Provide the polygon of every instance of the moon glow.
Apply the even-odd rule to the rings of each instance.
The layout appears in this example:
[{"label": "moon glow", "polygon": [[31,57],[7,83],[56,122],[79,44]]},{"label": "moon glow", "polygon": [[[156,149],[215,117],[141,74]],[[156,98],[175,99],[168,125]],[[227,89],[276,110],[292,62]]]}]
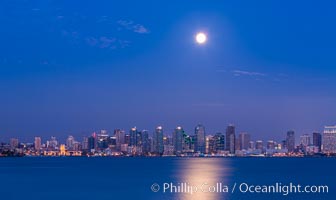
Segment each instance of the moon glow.
[{"label": "moon glow", "polygon": [[197,43],[200,44],[204,44],[206,42],[207,38],[206,34],[201,32],[197,33],[195,38]]}]

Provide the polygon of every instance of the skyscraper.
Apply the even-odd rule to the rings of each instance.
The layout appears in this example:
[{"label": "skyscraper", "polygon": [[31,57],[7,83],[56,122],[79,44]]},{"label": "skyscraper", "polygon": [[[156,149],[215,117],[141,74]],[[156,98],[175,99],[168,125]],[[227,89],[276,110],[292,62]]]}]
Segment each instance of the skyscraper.
[{"label": "skyscraper", "polygon": [[230,152],[230,154],[234,154],[235,152],[235,126],[231,124],[227,127],[226,132],[226,143],[225,141],[226,150]]},{"label": "skyscraper", "polygon": [[173,133],[173,139],[174,153],[177,154],[181,153],[183,149],[183,144],[184,140],[183,137],[184,131],[182,127],[181,126],[177,126],[179,127],[176,127]]},{"label": "skyscraper", "polygon": [[114,132],[114,134],[116,138],[116,146],[117,150],[121,151],[119,150],[121,150],[121,145],[124,144],[125,144],[125,131],[120,129],[115,129]]},{"label": "skyscraper", "polygon": [[249,148],[250,136],[248,133],[243,132],[239,134],[239,145],[240,145],[238,149],[241,150],[247,150]]},{"label": "skyscraper", "polygon": [[322,141],[322,137],[321,133],[314,132],[313,135],[313,146],[319,147],[318,148],[320,153],[321,151]]},{"label": "skyscraper", "polygon": [[254,150],[255,148],[255,143],[252,141],[250,141],[249,144],[249,148],[247,149],[251,150]]},{"label": "skyscraper", "polygon": [[305,147],[309,146],[311,144],[310,139],[310,138],[309,134],[303,134],[305,135],[301,135],[300,138],[300,144]]},{"label": "skyscraper", "polygon": [[74,145],[75,141],[75,138],[72,136],[70,134],[66,140],[66,146],[68,150],[73,150]]},{"label": "skyscraper", "polygon": [[216,133],[215,136],[213,136],[214,147],[213,150],[217,153],[219,151],[224,151],[225,149],[225,136],[221,133]]},{"label": "skyscraper", "polygon": [[200,152],[201,153],[205,153],[206,142],[205,133],[205,127],[203,125],[199,124],[195,127],[195,129],[196,143],[196,151]]},{"label": "skyscraper", "polygon": [[107,148],[108,146],[109,140],[108,142],[109,138],[109,135],[107,131],[108,130],[101,130],[99,134],[97,136],[97,141],[96,139],[98,149],[102,150]]},{"label": "skyscraper", "polygon": [[96,135],[94,134],[88,138],[88,150],[91,151],[92,151],[96,149]]},{"label": "skyscraper", "polygon": [[164,150],[163,141],[163,130],[162,126],[158,126],[155,130],[154,137],[153,137],[154,139],[154,143],[155,153],[162,155]]},{"label": "skyscraper", "polygon": [[84,150],[88,150],[89,149],[88,138],[89,137],[83,137],[82,145],[82,149]]},{"label": "skyscraper", "polygon": [[41,137],[35,137],[34,143],[34,147],[36,151],[37,151],[41,150],[42,146]]},{"label": "skyscraper", "polygon": [[287,133],[286,140],[286,146],[288,150],[288,152],[294,152],[295,148],[295,135],[294,131],[290,130],[292,131],[288,131]]},{"label": "skyscraper", "polygon": [[10,148],[13,149],[18,148],[19,144],[19,140],[16,138],[11,138],[10,141]]},{"label": "skyscraper", "polygon": [[136,141],[137,129],[138,128],[134,127],[132,128],[131,128],[130,132],[129,136],[130,134],[130,138],[129,145],[131,146],[135,146],[136,145]]},{"label": "skyscraper", "polygon": [[145,154],[149,153],[150,151],[150,143],[148,130],[143,130],[142,132],[141,130],[142,146],[142,153]]},{"label": "skyscraper", "polygon": [[56,149],[58,145],[58,141],[57,141],[56,137],[52,136],[50,140],[48,141],[47,142],[47,148],[50,150],[55,150]]},{"label": "skyscraper", "polygon": [[130,141],[131,141],[130,137],[131,139],[130,134],[130,133],[126,134],[125,135],[124,140],[125,142],[123,143],[128,145],[129,147],[131,143]]},{"label": "skyscraper", "polygon": [[142,141],[143,143],[142,136],[142,132],[138,131],[137,131],[136,136],[136,145],[137,147],[142,148]]},{"label": "skyscraper", "polygon": [[267,143],[267,144],[266,148],[270,150],[271,150],[275,149],[276,143],[275,141],[271,140],[270,139]]},{"label": "skyscraper", "polygon": [[262,151],[260,152],[264,152],[264,150],[263,141],[261,140],[257,140],[255,143],[255,147],[256,149]]},{"label": "skyscraper", "polygon": [[325,126],[323,134],[322,142],[323,144],[323,152],[326,153],[336,153],[336,126]]}]

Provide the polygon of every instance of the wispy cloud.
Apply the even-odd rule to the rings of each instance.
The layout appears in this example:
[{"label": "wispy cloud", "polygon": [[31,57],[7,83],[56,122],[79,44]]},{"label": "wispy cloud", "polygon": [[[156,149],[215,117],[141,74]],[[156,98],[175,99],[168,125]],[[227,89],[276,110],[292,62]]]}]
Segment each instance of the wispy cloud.
[{"label": "wispy cloud", "polygon": [[258,72],[247,71],[237,70],[233,70],[232,73],[236,76],[243,76],[241,75],[250,76],[267,76],[267,74]]},{"label": "wispy cloud", "polygon": [[149,29],[148,29],[143,25],[142,24],[138,24],[130,20],[118,20],[117,22],[122,28],[135,32],[135,33],[144,34],[150,33]]},{"label": "wispy cloud", "polygon": [[130,42],[126,40],[116,39],[118,38],[110,37],[103,36],[101,37],[87,37],[85,40],[87,44],[93,47],[97,47],[103,49],[107,48],[111,49],[124,48],[128,47],[130,44]]}]

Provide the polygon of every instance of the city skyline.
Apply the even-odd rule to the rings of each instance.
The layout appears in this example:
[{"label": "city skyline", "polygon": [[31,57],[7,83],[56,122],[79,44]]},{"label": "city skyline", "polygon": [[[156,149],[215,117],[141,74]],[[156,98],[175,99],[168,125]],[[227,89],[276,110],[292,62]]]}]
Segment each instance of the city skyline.
[{"label": "city skyline", "polygon": [[[2,134],[0,137],[0,142],[4,142],[9,140],[12,138],[20,138],[22,142],[28,142],[33,137],[37,136],[43,138],[57,137],[62,140],[66,140],[69,135],[73,136],[77,138],[84,137],[103,130],[109,132],[107,133],[112,133],[116,130],[128,130],[128,128],[122,128],[100,128],[78,132],[67,132],[63,133],[57,132],[57,134],[45,134],[47,133],[36,134],[31,137],[26,135],[22,137],[18,135],[10,134]],[[266,141],[269,140],[273,140],[280,141],[284,139],[283,135],[289,131],[293,131],[298,134],[295,134],[295,141],[300,141],[301,140],[300,136],[305,134],[322,133],[325,127],[329,126],[323,126],[318,130],[314,130],[302,132],[299,132],[294,129],[284,129],[285,131],[281,133],[275,134],[271,134],[268,136],[263,135],[257,138],[252,138],[254,139]],[[155,134],[155,130],[158,126],[165,127],[163,134],[166,136],[173,136],[175,131],[179,127],[183,127],[183,130],[185,133],[192,134],[195,132],[195,126],[190,128],[185,128],[185,126],[177,125],[178,126],[168,127],[161,124],[150,128],[135,126],[131,126],[131,129],[135,128],[142,131],[149,131],[150,134]],[[208,131],[212,128],[207,127],[207,132],[206,130],[205,135],[214,135],[217,133],[221,133],[226,134],[228,126],[233,125],[236,133],[247,133],[250,135],[259,135],[247,131],[240,128],[233,123],[229,123],[228,125],[219,130],[213,131]],[[199,125],[205,125],[202,123],[195,123]]]},{"label": "city skyline", "polygon": [[[102,133],[111,136],[113,135],[117,136],[120,131],[125,132],[125,130],[130,130],[130,136],[133,132],[134,141],[130,144],[134,144],[137,132],[146,132],[150,137],[154,138],[158,132],[164,137],[168,137],[172,138],[177,137],[182,137],[183,134],[192,135],[199,135],[198,131],[201,126],[202,132],[201,137],[214,136],[219,133],[224,135],[226,139],[227,137],[234,141],[247,139],[249,141],[275,141],[280,142],[289,138],[293,138],[292,145],[292,150],[297,145],[301,144],[304,140],[304,143],[313,143],[313,140],[316,144],[315,134],[319,134],[323,133],[326,129],[331,128],[329,129],[334,130],[336,126],[325,126],[319,131],[312,131],[308,133],[299,133],[294,130],[290,129],[279,135],[280,139],[270,138],[261,138],[251,137],[255,134],[244,131],[239,130],[235,125],[231,123],[226,126],[223,131],[210,132],[206,130],[204,124],[198,123],[191,131],[187,131],[183,126],[177,125],[174,129],[168,128],[168,129],[161,125],[157,125],[153,130],[144,128],[138,128],[136,125],[128,129],[119,128],[109,129],[98,129],[90,132],[79,134],[65,134],[60,137],[55,137],[55,135],[41,136],[45,134],[35,135],[34,137],[42,138],[40,140],[46,140],[52,138],[57,138],[61,140],[66,141],[69,137],[76,138],[85,138],[91,135]],[[0,142],[5,142],[14,139],[24,143],[29,142],[31,138],[26,141],[25,139],[14,136],[9,136],[4,138],[0,138]],[[231,147],[229,143],[224,144],[226,149],[234,149],[236,148],[235,144]],[[245,141],[244,144],[238,144],[242,147],[248,145]],[[303,138],[306,136],[309,136],[308,140]]]},{"label": "city skyline", "polygon": [[121,129],[114,129],[113,133],[110,133],[106,130],[101,130],[93,133],[89,136],[85,136],[82,141],[77,140],[70,134],[64,143],[58,141],[56,137],[52,136],[44,143],[41,137],[36,136],[33,143],[23,143],[17,138],[11,138],[9,143],[0,142],[0,156],[201,156],[205,155],[212,156],[267,156],[271,157],[298,156],[326,156],[336,154],[336,126],[325,126],[323,133],[314,132],[311,134],[301,134],[298,143],[295,138],[295,132],[292,130],[287,131],[283,140],[277,141],[270,139],[266,141],[255,138],[250,134],[245,132],[236,133],[236,127],[232,124],[228,125],[225,133],[217,132],[214,134],[207,134],[205,125],[199,124],[194,128],[195,132],[191,134],[186,133],[182,126],[177,126],[171,135],[165,134],[163,126],[157,126],[152,134],[147,130],[140,130],[135,127],[130,128],[128,132]]}]

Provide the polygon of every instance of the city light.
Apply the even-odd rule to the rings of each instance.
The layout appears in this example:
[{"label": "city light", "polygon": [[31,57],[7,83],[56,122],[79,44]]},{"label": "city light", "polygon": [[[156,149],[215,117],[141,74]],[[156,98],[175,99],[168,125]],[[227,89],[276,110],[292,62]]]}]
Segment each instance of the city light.
[{"label": "city light", "polygon": [[206,132],[205,126],[198,124],[195,128],[193,134],[187,134],[181,126],[177,126],[172,133],[165,132],[163,126],[157,126],[154,132],[151,133],[147,130],[140,131],[135,127],[130,128],[129,132],[121,129],[115,129],[111,134],[106,130],[102,130],[98,133],[94,132],[91,136],[82,138],[82,141],[77,141],[75,137],[71,135],[67,137],[65,143],[61,143],[53,136],[48,140],[44,142],[40,136],[35,137],[33,143],[21,143],[18,138],[11,138],[8,144],[3,142],[0,146],[0,156],[100,156],[198,156],[231,156],[244,157],[249,156],[256,157],[311,156],[331,156],[336,155],[336,126],[326,126],[322,134],[315,131],[312,135],[306,133],[301,135],[299,141],[296,141],[295,132],[291,130],[284,134],[284,140],[279,142],[271,139],[266,142],[259,140],[252,141],[250,133],[244,132],[236,133],[236,127],[231,124],[226,127],[225,133],[218,132],[214,134]]}]

